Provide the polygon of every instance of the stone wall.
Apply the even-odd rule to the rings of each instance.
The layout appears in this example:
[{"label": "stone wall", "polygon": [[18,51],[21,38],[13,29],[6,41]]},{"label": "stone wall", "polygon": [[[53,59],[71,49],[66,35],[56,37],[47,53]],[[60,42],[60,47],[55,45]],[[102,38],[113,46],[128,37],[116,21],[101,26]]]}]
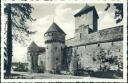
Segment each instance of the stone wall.
[{"label": "stone wall", "polygon": [[[38,69],[38,55],[33,54],[33,55],[28,55],[27,59],[28,59],[28,68],[30,72],[37,72]],[[34,56],[33,55],[34,55]]]},{"label": "stone wall", "polygon": [[114,27],[106,29],[100,30],[96,32],[88,34],[84,34],[83,32],[79,32],[79,34],[81,34],[81,38],[80,35],[75,37],[73,39],[69,40],[66,41],[66,46],[76,46],[77,45],[88,44],[86,45],[94,43],[99,43],[113,41],[122,40],[123,38],[123,26],[116,26],[118,27]]},{"label": "stone wall", "polygon": [[45,61],[46,55],[45,57],[45,52],[41,53],[38,57],[38,64],[39,68],[43,71],[45,70]]},{"label": "stone wall", "polygon": [[103,56],[108,57],[113,57],[117,56],[117,57],[121,63],[122,61],[123,63],[123,41],[115,41],[113,42],[109,42],[94,44],[89,45],[75,46],[71,48],[68,49],[68,53],[67,53],[69,58],[68,59],[70,60],[66,60],[69,62],[69,70],[74,70],[78,68],[81,68],[87,70],[87,69],[94,70],[94,71],[99,70],[100,66],[101,65],[107,65],[111,66],[111,70],[116,70],[118,69],[118,65],[112,65],[112,64],[110,65],[109,63],[101,64],[100,63],[99,61],[95,61],[94,58],[97,57],[97,52],[101,53],[100,52],[100,50],[103,49],[106,54],[106,55]]},{"label": "stone wall", "polygon": [[67,40],[66,41],[65,43],[67,47],[73,46],[74,45],[76,41],[75,42],[75,37],[74,37],[72,38],[71,38]]},{"label": "stone wall", "polygon": [[[119,68],[118,65],[113,65],[108,63],[102,64],[98,61],[95,61],[95,58],[98,52],[100,53],[100,50],[103,50],[105,54],[104,56],[108,58],[117,56],[118,60],[118,61],[123,62],[123,29],[122,27],[124,26],[119,26],[111,28],[107,29],[101,30],[100,31],[84,35],[83,33],[81,40],[80,39],[80,38],[75,37],[71,39],[66,41],[66,46],[68,46],[67,51],[67,56],[68,56],[70,60],[68,60],[69,62],[69,70],[75,69],[78,68],[86,69],[97,70],[101,67],[100,66],[108,65],[111,66],[111,70],[115,70]],[[75,57],[76,61],[75,59],[76,62],[73,61]]]}]

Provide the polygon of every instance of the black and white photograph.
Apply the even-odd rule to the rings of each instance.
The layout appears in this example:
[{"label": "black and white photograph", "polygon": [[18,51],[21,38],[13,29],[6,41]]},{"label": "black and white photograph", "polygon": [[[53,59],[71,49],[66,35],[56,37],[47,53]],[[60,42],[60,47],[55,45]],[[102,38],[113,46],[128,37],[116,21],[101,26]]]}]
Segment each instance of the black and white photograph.
[{"label": "black and white photograph", "polygon": [[[126,55],[124,53],[124,46],[128,44],[124,44],[124,33],[126,27],[124,27],[124,3],[70,3],[31,3],[4,3],[3,8],[2,33],[2,40],[1,63],[4,63],[1,66],[2,75],[4,80],[13,79],[11,80],[18,79],[24,79],[22,80],[31,79],[40,79],[44,80],[49,79],[55,80],[53,79],[74,79],[81,80],[85,79],[82,83],[87,83],[86,79],[96,79],[98,80],[103,79],[124,79],[124,64]],[[74,81],[71,83],[80,83]]]}]

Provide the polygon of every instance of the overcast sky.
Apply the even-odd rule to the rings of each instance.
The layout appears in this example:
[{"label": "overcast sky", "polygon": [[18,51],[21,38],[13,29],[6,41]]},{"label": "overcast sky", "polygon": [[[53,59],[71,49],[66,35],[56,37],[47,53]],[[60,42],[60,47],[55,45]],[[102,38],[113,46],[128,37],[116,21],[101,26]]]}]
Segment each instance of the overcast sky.
[{"label": "overcast sky", "polygon": [[[36,34],[31,36],[31,41],[27,42],[28,45],[24,47],[24,46],[16,42],[13,43],[15,43],[13,49],[14,54],[13,58],[13,62],[26,62],[27,58],[27,48],[29,44],[33,41],[39,46],[42,47],[46,46],[44,44],[44,37],[43,39],[44,34],[49,27],[53,22],[53,18],[56,24],[60,26],[60,27],[67,35],[66,34],[66,39],[72,38],[74,35],[75,28],[75,24],[73,15],[85,6],[85,4],[58,4],[52,3],[46,4],[41,4],[37,3],[39,4],[32,4],[32,5],[34,8],[32,15],[33,18],[36,18],[36,21],[32,22],[28,22],[28,26],[33,30],[36,30],[37,32]],[[108,10],[110,11],[104,11],[105,7],[106,9],[106,4],[87,4],[91,6],[93,5],[95,6],[99,16],[98,25],[98,30],[109,28],[115,26],[121,25],[121,23],[117,25],[115,22],[114,17],[114,10],[115,10],[114,6],[110,7],[112,8]]]}]

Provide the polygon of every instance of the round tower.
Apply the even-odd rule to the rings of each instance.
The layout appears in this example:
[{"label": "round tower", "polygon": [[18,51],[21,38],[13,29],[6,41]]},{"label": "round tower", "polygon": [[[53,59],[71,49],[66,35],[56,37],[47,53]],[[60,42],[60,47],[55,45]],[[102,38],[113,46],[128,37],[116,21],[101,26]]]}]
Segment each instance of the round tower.
[{"label": "round tower", "polygon": [[46,72],[51,73],[59,73],[61,69],[62,60],[63,54],[64,56],[65,41],[65,35],[66,35],[64,31],[55,23],[53,22],[51,26],[49,28],[44,35],[46,47],[46,65],[45,63],[46,67],[45,65],[46,69]]}]

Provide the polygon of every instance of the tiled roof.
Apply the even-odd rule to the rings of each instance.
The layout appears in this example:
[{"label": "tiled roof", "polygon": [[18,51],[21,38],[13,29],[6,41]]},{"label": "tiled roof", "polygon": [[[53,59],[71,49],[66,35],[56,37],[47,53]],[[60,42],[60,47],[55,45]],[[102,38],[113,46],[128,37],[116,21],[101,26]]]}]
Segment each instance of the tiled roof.
[{"label": "tiled roof", "polygon": [[63,34],[65,34],[65,33],[57,24],[53,22],[52,24],[46,32],[46,33],[49,32],[59,32]]}]

